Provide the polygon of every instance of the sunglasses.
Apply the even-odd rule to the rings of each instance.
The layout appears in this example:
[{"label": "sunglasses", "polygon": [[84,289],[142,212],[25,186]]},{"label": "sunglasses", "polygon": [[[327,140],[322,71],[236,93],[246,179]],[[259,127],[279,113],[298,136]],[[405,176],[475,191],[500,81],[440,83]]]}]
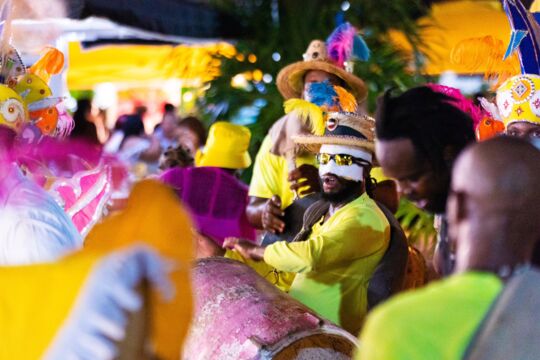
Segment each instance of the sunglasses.
[{"label": "sunglasses", "polygon": [[347,154],[336,154],[320,153],[315,156],[319,165],[326,165],[333,159],[338,166],[350,166],[356,164],[363,166],[371,166],[370,163],[362,159],[357,158]]}]

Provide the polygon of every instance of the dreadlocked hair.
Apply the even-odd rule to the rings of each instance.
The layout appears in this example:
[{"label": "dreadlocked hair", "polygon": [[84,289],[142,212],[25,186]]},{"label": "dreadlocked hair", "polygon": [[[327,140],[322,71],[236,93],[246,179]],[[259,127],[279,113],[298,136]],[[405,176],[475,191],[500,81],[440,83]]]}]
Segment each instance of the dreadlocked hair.
[{"label": "dreadlocked hair", "polygon": [[392,96],[392,89],[387,91],[378,100],[376,119],[376,135],[379,140],[392,140],[406,138],[411,140],[418,155],[428,160],[435,171],[448,170],[459,153],[469,144],[475,141],[473,122],[470,116],[463,112],[454,105],[455,100],[447,95],[434,91],[428,87],[420,86],[409,90],[398,96]]}]

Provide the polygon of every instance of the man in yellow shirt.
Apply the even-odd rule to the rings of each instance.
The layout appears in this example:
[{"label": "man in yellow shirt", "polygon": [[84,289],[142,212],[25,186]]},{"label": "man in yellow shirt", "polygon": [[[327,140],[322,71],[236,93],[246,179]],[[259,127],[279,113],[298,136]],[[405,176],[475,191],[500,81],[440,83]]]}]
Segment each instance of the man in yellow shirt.
[{"label": "man in yellow shirt", "polygon": [[275,271],[296,274],[289,290],[289,294],[316,311],[322,316],[338,324],[352,333],[358,333],[367,310],[367,287],[372,274],[389,246],[390,226],[384,214],[365,191],[373,158],[373,120],[365,116],[359,116],[349,113],[329,113],[324,136],[297,136],[295,141],[313,152],[318,151],[319,174],[322,187],[322,200],[314,204],[306,211],[303,228],[293,242],[279,241],[266,247],[259,246],[234,238],[226,239],[224,246],[237,251],[228,251],[228,256],[237,258],[240,254],[247,263],[260,262],[254,264],[260,274],[265,266],[269,271]]},{"label": "man in yellow shirt", "polygon": [[[383,360],[462,359],[471,343],[475,333],[504,287],[505,282],[527,267],[531,260],[534,246],[540,235],[540,186],[540,152],[523,140],[503,137],[494,139],[472,146],[459,157],[454,168],[448,210],[451,238],[456,241],[456,274],[443,281],[431,285],[421,290],[397,296],[373,311],[368,317],[360,338],[361,344],[356,359],[369,360]],[[530,341],[537,341],[533,335]]]},{"label": "man in yellow shirt", "polygon": [[[247,213],[248,219],[253,226],[274,233],[282,233],[286,225],[282,218],[284,214],[283,210],[293,203],[297,192],[299,196],[319,190],[319,186],[315,159],[312,154],[295,154],[294,149],[294,144],[291,139],[293,135],[310,133],[309,129],[305,126],[292,127],[288,122],[296,120],[286,115],[277,121],[269,131],[263,142],[255,160],[249,193],[250,197]],[[311,83],[327,81],[333,84],[345,87],[355,96],[359,103],[363,102],[367,95],[367,89],[363,81],[351,73],[345,70],[345,64],[337,64],[331,60],[324,42],[316,39],[310,45],[304,55],[304,60],[288,65],[279,72],[277,79],[277,85],[280,92],[286,99],[295,98],[303,98],[306,87]]]}]

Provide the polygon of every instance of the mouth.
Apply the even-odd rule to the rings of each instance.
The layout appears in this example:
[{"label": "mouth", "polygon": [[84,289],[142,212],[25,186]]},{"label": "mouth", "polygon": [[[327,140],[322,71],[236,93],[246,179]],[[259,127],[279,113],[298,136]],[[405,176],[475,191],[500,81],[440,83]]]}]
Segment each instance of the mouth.
[{"label": "mouth", "polygon": [[332,174],[326,174],[322,176],[321,175],[321,179],[323,187],[324,192],[332,192],[336,190],[340,185],[340,181],[339,181],[338,177]]}]

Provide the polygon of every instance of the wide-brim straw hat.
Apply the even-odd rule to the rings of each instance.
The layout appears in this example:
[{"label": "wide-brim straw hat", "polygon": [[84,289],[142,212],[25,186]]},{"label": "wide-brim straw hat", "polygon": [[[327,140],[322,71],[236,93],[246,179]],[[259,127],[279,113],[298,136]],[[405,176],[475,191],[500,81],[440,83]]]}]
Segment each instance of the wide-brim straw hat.
[{"label": "wide-brim straw hat", "polygon": [[309,135],[300,135],[292,137],[295,143],[310,152],[317,153],[323,144],[351,146],[362,149],[374,155],[374,131],[375,123],[374,119],[366,115],[360,115],[352,113],[336,112],[332,112],[328,114],[325,132],[323,136]]},{"label": "wide-brim straw hat", "polygon": [[284,98],[288,99],[293,98],[301,98],[304,85],[304,77],[307,72],[313,70],[320,70],[334,75],[343,80],[350,91],[360,103],[366,99],[368,91],[364,81],[350,72],[334,63],[329,59],[326,46],[324,42],[320,40],[313,40],[310,44],[306,52],[303,56],[304,60],[289,65],[283,68],[279,73],[276,81],[278,89]]}]

